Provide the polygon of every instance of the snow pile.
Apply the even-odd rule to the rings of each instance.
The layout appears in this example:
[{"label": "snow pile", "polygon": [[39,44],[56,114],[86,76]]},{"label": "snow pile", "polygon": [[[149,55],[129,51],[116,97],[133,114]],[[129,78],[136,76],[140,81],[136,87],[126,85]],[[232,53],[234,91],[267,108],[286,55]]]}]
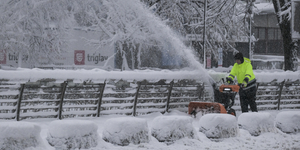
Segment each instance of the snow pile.
[{"label": "snow pile", "polygon": [[235,137],[238,135],[239,135],[239,131],[237,121],[235,116],[228,114],[206,114],[200,118],[199,124],[200,126],[199,131],[204,133],[207,136],[205,137],[216,139],[224,138]]},{"label": "snow pile", "polygon": [[47,140],[50,145],[55,147],[57,149],[85,149],[97,146],[98,136],[97,132],[98,126],[94,123],[90,121],[76,120],[55,120],[57,121],[53,121],[49,124]]},{"label": "snow pile", "polygon": [[127,70],[121,71],[109,71],[95,68],[91,70],[82,69],[78,70],[65,70],[61,69],[49,70],[45,70],[36,68],[34,69],[19,68],[15,70],[0,70],[1,78],[6,79],[10,79],[10,81],[27,81],[29,80],[33,82],[42,79],[50,78],[55,79],[59,82],[64,81],[68,79],[74,79],[74,81],[80,81],[91,80],[95,82],[102,82],[107,79],[112,79],[135,80],[143,80],[145,79],[150,80],[171,79],[189,79],[204,80],[201,74],[205,74],[199,70],[190,69],[173,71],[164,69],[160,70],[159,69],[155,70],[148,70],[150,69],[143,70],[125,71]]},{"label": "snow pile", "polygon": [[274,124],[274,118],[272,118],[270,113],[264,112],[252,112],[248,113],[242,113],[238,118],[238,124],[241,128],[246,130],[249,131],[250,134],[254,136],[258,136],[262,133],[267,132],[271,132],[276,133],[277,130]]},{"label": "snow pile", "polygon": [[174,141],[185,137],[195,139],[196,135],[196,131],[192,124],[193,119],[189,116],[159,116],[155,118],[154,118],[152,127],[151,132],[152,136],[156,138],[158,141],[163,142],[167,142],[167,143],[171,142],[172,143]]},{"label": "snow pile", "polygon": [[1,122],[0,127],[0,149],[3,150],[10,150],[14,149],[16,150],[29,148],[32,149],[38,147],[38,145],[40,145],[41,138],[40,134],[41,130],[41,127],[35,124],[24,122]]},{"label": "snow pile", "polygon": [[300,132],[300,111],[285,111],[277,114],[276,119],[276,127],[280,129],[282,132],[289,133],[295,133]]},{"label": "snow pile", "polygon": [[125,117],[123,118],[114,118],[108,119],[105,123],[105,125],[102,133],[103,137],[101,138],[106,141],[116,145],[125,146],[129,145],[130,143],[137,144],[143,143],[147,143],[150,141],[150,137],[148,125],[146,120],[145,119],[135,118],[129,118]]}]

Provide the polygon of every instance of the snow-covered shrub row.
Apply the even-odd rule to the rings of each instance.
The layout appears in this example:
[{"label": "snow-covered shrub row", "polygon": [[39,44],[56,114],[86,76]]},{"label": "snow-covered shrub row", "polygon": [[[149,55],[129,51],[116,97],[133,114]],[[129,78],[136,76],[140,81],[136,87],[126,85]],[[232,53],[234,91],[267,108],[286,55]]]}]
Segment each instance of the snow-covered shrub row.
[{"label": "snow-covered shrub row", "polygon": [[126,146],[130,144],[131,143],[136,144],[143,143],[147,143],[150,141],[150,137],[148,125],[146,120],[144,119],[136,118],[132,117],[132,118],[125,117],[123,118],[114,118],[108,119],[105,123],[104,129],[102,133],[103,139],[104,140],[113,144],[116,144],[122,146]]},{"label": "snow-covered shrub row", "polygon": [[194,128],[192,124],[193,119],[189,116],[159,116],[155,118],[154,117],[153,124],[151,130],[151,132],[152,136],[156,138],[157,140],[161,142],[165,142],[170,143],[174,141],[185,137],[195,139],[197,134],[196,135],[196,131]]},{"label": "snow-covered shrub row", "polygon": [[33,148],[37,147],[40,143],[41,139],[40,133],[41,131],[41,127],[32,123],[22,122],[1,122],[0,127],[0,149],[3,150],[11,150],[16,149],[14,150],[20,149]]},{"label": "snow-covered shrub row", "polygon": [[239,131],[237,121],[235,116],[228,114],[206,114],[200,118],[199,125],[200,125],[199,130],[199,131],[204,133],[208,138],[216,139],[232,137],[236,137],[239,133]]},{"label": "snow-covered shrub row", "polygon": [[296,133],[300,132],[300,111],[285,111],[277,114],[275,122],[277,128],[281,130],[282,132],[289,133]]},{"label": "snow-covered shrub row", "polygon": [[258,136],[262,133],[267,132],[272,132],[276,133],[277,131],[277,130],[274,123],[274,118],[272,118],[270,113],[264,112],[252,112],[248,113],[242,113],[238,118],[238,124],[240,127],[241,128],[246,130],[249,131],[250,134],[254,136]]},{"label": "snow-covered shrub row", "polygon": [[47,138],[47,140],[49,144],[57,149],[65,150],[68,149],[68,150],[73,149],[86,149],[97,146],[98,136],[97,129],[98,131],[98,126],[94,123],[90,121],[74,120],[55,120],[57,121],[52,121],[49,125],[49,130]]}]

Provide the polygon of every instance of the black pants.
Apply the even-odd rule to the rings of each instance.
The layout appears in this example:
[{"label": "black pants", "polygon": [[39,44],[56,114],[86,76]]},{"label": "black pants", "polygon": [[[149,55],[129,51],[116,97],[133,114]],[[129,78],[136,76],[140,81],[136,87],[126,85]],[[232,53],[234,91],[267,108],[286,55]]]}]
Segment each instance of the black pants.
[{"label": "black pants", "polygon": [[245,90],[246,89],[240,88],[239,92],[240,98],[240,102],[242,113],[247,112],[248,112],[248,105],[250,105],[250,108],[252,112],[257,112],[257,106],[255,101],[256,99],[256,93],[257,89],[256,85],[250,88]]}]

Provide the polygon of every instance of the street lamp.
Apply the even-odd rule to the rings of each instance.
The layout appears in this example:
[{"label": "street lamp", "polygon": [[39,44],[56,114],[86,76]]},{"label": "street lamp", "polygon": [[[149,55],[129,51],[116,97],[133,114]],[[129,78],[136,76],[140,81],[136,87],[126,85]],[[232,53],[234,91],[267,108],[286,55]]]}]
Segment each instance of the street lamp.
[{"label": "street lamp", "polygon": [[206,51],[205,53],[206,47],[206,43],[205,45],[206,41],[206,18],[207,4],[207,0],[205,0],[204,3],[204,22],[203,37],[203,58],[204,56],[203,60],[204,70],[206,67]]},{"label": "street lamp", "polygon": [[253,1],[251,0],[249,0],[249,8],[248,12],[249,18],[249,58],[252,59],[253,52],[252,51],[252,38],[251,40],[252,34],[252,19],[253,5]]}]

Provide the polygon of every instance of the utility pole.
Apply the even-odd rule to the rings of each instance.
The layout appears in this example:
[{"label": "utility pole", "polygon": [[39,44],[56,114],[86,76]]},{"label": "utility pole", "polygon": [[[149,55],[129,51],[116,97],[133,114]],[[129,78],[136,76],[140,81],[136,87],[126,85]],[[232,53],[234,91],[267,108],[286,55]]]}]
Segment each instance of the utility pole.
[{"label": "utility pole", "polygon": [[253,54],[252,47],[252,38],[251,40],[252,34],[252,16],[253,12],[252,14],[253,10],[253,1],[251,0],[249,0],[249,6],[248,13],[249,17],[248,15],[249,19],[249,59],[252,59]]},{"label": "utility pole", "polygon": [[205,53],[206,49],[206,19],[207,5],[207,0],[205,0],[204,3],[204,22],[203,37],[203,58],[204,56],[203,60],[204,70],[206,67],[206,51]]}]

